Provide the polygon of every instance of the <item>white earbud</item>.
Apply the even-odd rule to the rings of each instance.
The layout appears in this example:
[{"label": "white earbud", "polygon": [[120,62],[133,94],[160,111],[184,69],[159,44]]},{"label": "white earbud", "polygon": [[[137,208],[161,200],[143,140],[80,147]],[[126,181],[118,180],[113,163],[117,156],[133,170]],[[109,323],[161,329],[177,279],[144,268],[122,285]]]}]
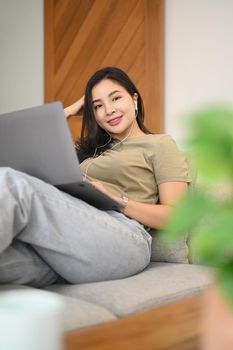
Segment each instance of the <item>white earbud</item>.
[{"label": "white earbud", "polygon": [[135,102],[135,115],[136,119],[138,115],[138,109],[137,102]]}]

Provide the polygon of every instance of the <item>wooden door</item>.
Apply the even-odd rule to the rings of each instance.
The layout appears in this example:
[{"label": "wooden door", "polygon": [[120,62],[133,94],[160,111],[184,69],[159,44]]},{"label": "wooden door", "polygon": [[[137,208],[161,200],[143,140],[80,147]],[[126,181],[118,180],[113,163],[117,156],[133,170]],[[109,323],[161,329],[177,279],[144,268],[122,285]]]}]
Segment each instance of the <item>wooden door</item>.
[{"label": "wooden door", "polygon": [[[65,107],[72,103],[83,95],[85,86],[90,76],[97,70],[106,66],[115,66],[124,70],[132,79],[142,95],[145,106],[145,124],[152,132],[163,132],[163,24],[164,0],[44,0],[45,36],[45,103],[58,100],[62,102]],[[81,123],[81,116],[71,117],[69,122],[74,140],[78,139]]]}]

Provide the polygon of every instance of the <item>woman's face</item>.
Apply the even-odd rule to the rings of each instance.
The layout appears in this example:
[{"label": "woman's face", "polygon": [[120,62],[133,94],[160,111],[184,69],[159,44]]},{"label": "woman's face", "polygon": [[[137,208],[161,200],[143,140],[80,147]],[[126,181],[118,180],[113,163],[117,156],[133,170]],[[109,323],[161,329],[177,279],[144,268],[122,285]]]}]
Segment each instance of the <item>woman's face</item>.
[{"label": "woman's face", "polygon": [[137,104],[137,96],[136,92],[132,97],[125,88],[116,82],[109,79],[104,79],[94,86],[92,90],[92,105],[96,121],[100,127],[104,129],[107,132],[114,138],[121,140],[127,136],[130,132],[130,136],[136,135],[135,132],[138,132],[139,128],[136,120],[135,111]]}]

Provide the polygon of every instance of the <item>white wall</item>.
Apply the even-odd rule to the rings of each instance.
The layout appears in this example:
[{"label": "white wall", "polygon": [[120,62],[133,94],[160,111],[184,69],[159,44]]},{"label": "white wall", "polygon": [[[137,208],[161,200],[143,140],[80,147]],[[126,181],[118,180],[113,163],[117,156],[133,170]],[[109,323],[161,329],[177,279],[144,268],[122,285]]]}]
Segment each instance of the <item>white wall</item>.
[{"label": "white wall", "polygon": [[[185,111],[204,103],[220,101],[233,104],[233,0],[165,0],[165,124],[166,132],[170,133],[181,145],[186,135],[182,118]],[[0,57],[0,113],[43,103],[43,0],[0,0],[0,46],[1,50]]]},{"label": "white wall", "polygon": [[0,0],[0,113],[6,112],[36,105],[43,103],[43,0]]},{"label": "white wall", "polygon": [[174,136],[178,143],[182,143],[185,138],[185,132],[182,119],[183,113],[187,111],[191,108],[200,106],[204,104],[221,102],[233,105],[233,0],[166,0],[165,13],[165,113],[165,123],[166,131]]}]

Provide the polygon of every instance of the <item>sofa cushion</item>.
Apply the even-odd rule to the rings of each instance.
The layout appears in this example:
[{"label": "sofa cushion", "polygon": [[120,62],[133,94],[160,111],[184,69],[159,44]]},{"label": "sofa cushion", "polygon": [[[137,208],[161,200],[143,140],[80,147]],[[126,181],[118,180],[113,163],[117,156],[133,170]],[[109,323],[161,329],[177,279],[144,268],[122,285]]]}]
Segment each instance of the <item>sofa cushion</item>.
[{"label": "sofa cushion", "polygon": [[[67,296],[61,296],[62,300],[64,303],[64,309],[62,317],[62,323],[64,332],[80,328],[82,328],[104,322],[105,322],[117,319],[112,313],[103,307],[81,300]],[[31,287],[21,285],[17,285],[9,284],[7,285],[0,285],[0,293],[9,290],[13,290],[20,289],[18,290],[26,289],[30,289]]]},{"label": "sofa cushion", "polygon": [[142,272],[134,276],[119,280],[92,283],[77,285],[55,285],[45,288],[61,294],[84,300],[91,303],[95,303],[111,311],[119,317],[132,313],[146,310],[159,305],[165,303],[196,293],[206,288],[211,282],[211,273],[200,266],[188,264],[158,263],[151,263],[149,267]]},{"label": "sofa cushion", "polygon": [[[158,262],[182,263],[194,263],[198,261],[191,258],[189,237],[190,233],[185,234],[177,241],[166,245],[162,242],[161,237],[158,230],[154,229],[150,229],[150,235],[152,236],[151,257],[151,261]],[[193,160],[189,153],[187,153],[186,156],[192,179],[192,182],[188,184],[188,189],[191,193],[195,187],[196,189],[197,175],[197,170]]]},{"label": "sofa cushion", "polygon": [[151,255],[151,261],[158,262],[182,263],[189,263],[189,248],[187,244],[187,239],[186,235],[180,238],[177,242],[173,243],[169,243],[165,245],[161,238],[159,231],[158,232],[155,228],[150,230],[150,235],[152,236]]}]

